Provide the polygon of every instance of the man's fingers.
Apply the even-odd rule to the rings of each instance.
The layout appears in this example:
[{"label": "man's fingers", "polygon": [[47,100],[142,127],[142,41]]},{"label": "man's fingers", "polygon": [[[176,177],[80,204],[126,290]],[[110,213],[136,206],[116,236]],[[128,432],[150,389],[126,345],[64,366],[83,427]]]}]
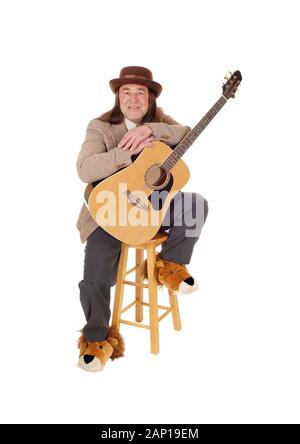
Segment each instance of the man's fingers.
[{"label": "man's fingers", "polygon": [[131,147],[131,148],[135,149],[141,142],[145,140],[144,137],[139,137],[137,138],[132,136],[127,142],[123,148],[125,150]]},{"label": "man's fingers", "polygon": [[143,137],[139,137],[137,138],[136,138],[132,145],[130,149],[130,151],[132,151],[142,144],[143,142],[144,144],[145,140]]},{"label": "man's fingers", "polygon": [[137,154],[144,148],[143,144],[139,144],[136,148],[135,146],[135,149],[130,149],[130,152],[133,154]]},{"label": "man's fingers", "polygon": [[135,135],[128,132],[129,133],[126,133],[118,144],[118,148],[122,148],[124,150],[128,150],[131,146],[132,150],[136,149],[139,144],[143,142],[153,141],[155,137],[151,136],[147,137],[145,135],[136,137]]},{"label": "man's fingers", "polygon": [[122,137],[122,138],[118,144],[119,149],[120,148],[124,146],[127,142],[129,138],[127,134],[126,135]]},{"label": "man's fingers", "polygon": [[154,141],[154,138],[152,137],[150,137],[146,139],[145,142],[150,142]]},{"label": "man's fingers", "polygon": [[150,138],[154,138],[153,134],[149,136],[149,127],[145,126],[142,125],[131,129],[127,131],[127,132],[122,138],[118,145],[119,148],[125,147],[128,142],[131,141],[131,143],[137,139],[142,140],[148,140],[150,136]]},{"label": "man's fingers", "polygon": [[135,139],[131,138],[127,141],[123,147],[123,150],[126,150],[130,148],[134,140]]},{"label": "man's fingers", "polygon": [[134,131],[132,131],[136,129],[136,128],[129,130],[128,130],[126,134],[123,136],[118,145],[120,148],[125,146],[128,141],[132,139],[134,140],[136,137],[136,132]]},{"label": "man's fingers", "polygon": [[145,139],[143,138],[145,137],[140,137],[136,139],[134,143],[132,145],[130,149],[130,151],[132,151],[138,148],[141,149],[143,146],[143,148],[146,146],[153,146],[149,144],[155,139],[151,136]]}]

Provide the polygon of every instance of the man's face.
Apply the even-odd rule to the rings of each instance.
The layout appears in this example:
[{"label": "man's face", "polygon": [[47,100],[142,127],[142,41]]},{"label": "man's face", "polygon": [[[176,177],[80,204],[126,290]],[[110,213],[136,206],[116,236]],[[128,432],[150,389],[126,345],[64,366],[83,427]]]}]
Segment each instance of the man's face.
[{"label": "man's face", "polygon": [[147,113],[149,104],[149,93],[148,88],[138,84],[125,84],[120,87],[119,92],[119,97],[120,107],[123,114],[126,118],[133,122],[138,123],[140,122],[143,116]]}]

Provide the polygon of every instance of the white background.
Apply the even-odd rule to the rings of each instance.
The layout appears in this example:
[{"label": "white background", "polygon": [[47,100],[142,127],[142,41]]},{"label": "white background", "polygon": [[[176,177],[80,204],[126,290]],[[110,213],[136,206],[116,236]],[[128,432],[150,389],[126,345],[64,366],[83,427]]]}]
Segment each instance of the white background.
[{"label": "white background", "polygon": [[[0,85],[1,135],[1,421],[13,423],[286,423],[299,422],[299,253],[300,249],[299,174],[299,27],[296,1],[126,1],[10,1],[0,3],[1,77]],[[197,293],[179,298],[183,330],[175,333],[168,317],[161,324],[161,353],[156,356],[150,354],[148,331],[125,326],[121,329],[127,344],[126,357],[108,363],[103,373],[91,374],[76,368],[78,331],[84,324],[77,285],[82,276],[84,247],[80,242],[75,225],[83,197],[84,184],[78,179],[75,164],[89,120],[112,107],[114,97],[107,83],[126,65],[148,66],[164,90],[157,104],[181,123],[193,127],[221,95],[221,79],[228,70],[241,69],[243,81],[235,100],[230,100],[185,156],[192,177],[185,190],[200,192],[209,202],[209,216],[193,255],[190,271],[197,277],[201,287]]]}]

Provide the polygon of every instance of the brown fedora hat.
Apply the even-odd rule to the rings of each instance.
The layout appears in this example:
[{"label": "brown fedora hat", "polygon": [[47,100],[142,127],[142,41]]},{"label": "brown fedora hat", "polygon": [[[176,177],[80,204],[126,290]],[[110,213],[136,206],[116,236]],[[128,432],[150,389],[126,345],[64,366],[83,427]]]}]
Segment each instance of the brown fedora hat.
[{"label": "brown fedora hat", "polygon": [[119,78],[114,79],[110,80],[109,84],[113,92],[116,93],[117,89],[122,85],[130,83],[136,84],[140,84],[149,88],[155,92],[156,98],[159,96],[162,90],[162,86],[158,83],[153,80],[152,72],[148,69],[144,67],[136,66],[128,66],[121,69],[120,73]]}]

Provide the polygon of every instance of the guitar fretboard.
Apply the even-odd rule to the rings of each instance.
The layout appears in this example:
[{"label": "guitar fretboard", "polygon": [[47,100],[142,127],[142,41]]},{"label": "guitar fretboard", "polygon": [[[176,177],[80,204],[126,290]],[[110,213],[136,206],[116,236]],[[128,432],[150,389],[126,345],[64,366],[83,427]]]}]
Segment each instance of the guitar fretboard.
[{"label": "guitar fretboard", "polygon": [[228,100],[223,96],[222,96],[205,115],[199,122],[182,140],[176,147],[173,151],[165,160],[160,166],[167,171],[171,170],[176,163],[193,143],[220,110],[225,104]]}]

